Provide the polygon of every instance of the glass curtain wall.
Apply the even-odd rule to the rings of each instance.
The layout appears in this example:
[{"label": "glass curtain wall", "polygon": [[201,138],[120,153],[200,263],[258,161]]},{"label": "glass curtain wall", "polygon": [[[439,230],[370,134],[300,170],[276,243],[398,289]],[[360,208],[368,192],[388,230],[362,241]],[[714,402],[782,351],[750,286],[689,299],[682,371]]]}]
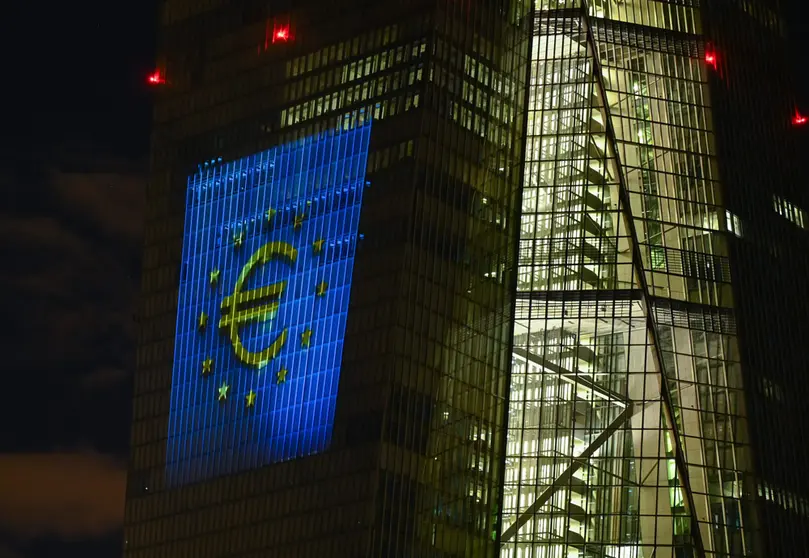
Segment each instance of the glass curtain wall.
[{"label": "glass curtain wall", "polygon": [[700,12],[696,1],[620,0],[537,0],[534,26],[511,387],[501,555],[510,558],[652,558],[750,555],[752,520],[746,501],[751,488],[744,405],[726,246],[727,228],[715,158]]},{"label": "glass curtain wall", "polygon": [[[517,246],[528,63],[530,40],[530,4],[497,0],[465,2],[436,1],[424,73],[426,83],[412,199],[412,236],[404,256],[399,317],[409,362],[392,373],[393,382],[409,392],[424,389],[418,382],[427,382],[432,400],[417,414],[418,406],[401,396],[388,407],[387,436],[400,447],[417,425],[429,425],[415,484],[414,506],[406,507],[402,496],[399,511],[386,502],[383,542],[379,556],[458,557],[497,557],[505,440],[511,329],[510,312],[516,272],[514,262]],[[415,509],[415,542],[411,547],[401,530]]]}]

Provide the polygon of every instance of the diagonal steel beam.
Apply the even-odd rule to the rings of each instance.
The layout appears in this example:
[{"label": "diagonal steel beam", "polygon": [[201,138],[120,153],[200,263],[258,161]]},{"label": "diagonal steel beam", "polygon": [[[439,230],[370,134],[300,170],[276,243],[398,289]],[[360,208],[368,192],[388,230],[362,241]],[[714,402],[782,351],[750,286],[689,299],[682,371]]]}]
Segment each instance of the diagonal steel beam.
[{"label": "diagonal steel beam", "polygon": [[623,207],[622,213],[629,233],[632,240],[633,262],[642,293],[642,302],[645,309],[647,333],[650,337],[652,351],[658,366],[664,413],[668,424],[672,431],[674,440],[674,457],[679,479],[686,497],[688,510],[693,527],[691,532],[699,557],[705,558],[705,549],[690,482],[679,430],[675,417],[671,393],[665,372],[658,339],[657,325],[652,315],[652,308],[650,302],[650,293],[645,273],[639,239],[632,210],[629,190],[626,185],[608,100],[602,81],[602,69],[589,18],[588,0],[582,0],[581,9],[581,16],[587,39],[587,49],[592,58],[594,66],[594,81],[599,93],[605,114],[605,124],[607,139],[607,145],[615,162],[620,202]]},{"label": "diagonal steel beam", "polygon": [[578,384],[599,394],[608,401],[615,402],[622,406],[627,404],[629,399],[615,392],[607,389],[599,385],[585,377],[572,371],[569,371],[534,354],[524,349],[513,347],[513,353],[520,357],[525,359],[563,377],[567,382]]},{"label": "diagonal steel beam", "polygon": [[544,490],[525,511],[518,516],[516,521],[501,535],[501,544],[508,542],[539,510],[553,495],[557,491],[565,486],[573,476],[587,461],[632,415],[632,405],[628,404],[626,408],[591,442],[579,456],[574,457],[570,465],[555,479],[553,483]]}]

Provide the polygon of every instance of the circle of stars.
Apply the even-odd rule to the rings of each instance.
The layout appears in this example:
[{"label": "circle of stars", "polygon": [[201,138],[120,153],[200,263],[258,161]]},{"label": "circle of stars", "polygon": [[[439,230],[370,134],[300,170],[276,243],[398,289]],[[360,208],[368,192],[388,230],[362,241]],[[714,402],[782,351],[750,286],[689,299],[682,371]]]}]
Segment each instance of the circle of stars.
[{"label": "circle of stars", "polygon": [[[225,404],[229,399],[231,387],[225,379],[217,388],[217,401]],[[208,355],[201,363],[201,374],[205,379],[214,373],[214,360]],[[313,330],[307,327],[300,335],[300,349],[307,349],[311,346]],[[221,269],[215,268],[208,273],[208,282],[212,290],[219,286],[221,277]],[[255,408],[258,394],[251,388],[244,398],[245,409],[251,409]],[[209,316],[202,310],[198,316],[197,325],[198,332],[202,334],[207,330]],[[245,232],[241,230],[232,236],[233,250],[240,250],[245,242]],[[312,256],[322,256],[326,239],[319,238],[312,243]],[[283,367],[275,373],[275,385],[282,385],[286,383],[289,370]],[[299,213],[294,216],[292,224],[295,231],[300,230],[307,216],[306,213]],[[328,289],[327,281],[320,281],[315,288],[315,294],[318,299],[324,297]],[[277,213],[276,209],[270,208],[264,214],[266,224],[272,223]]]}]

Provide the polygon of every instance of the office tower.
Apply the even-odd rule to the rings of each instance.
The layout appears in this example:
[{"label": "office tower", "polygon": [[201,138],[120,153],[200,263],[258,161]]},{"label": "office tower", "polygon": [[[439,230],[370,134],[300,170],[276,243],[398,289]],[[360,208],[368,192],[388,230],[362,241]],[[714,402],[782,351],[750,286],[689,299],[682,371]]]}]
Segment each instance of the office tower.
[{"label": "office tower", "polygon": [[806,423],[798,410],[805,399],[807,288],[806,190],[794,169],[793,127],[804,124],[789,95],[781,28],[773,2],[537,0],[533,35],[507,452],[501,556],[646,558],[722,556],[796,556],[807,552],[807,487],[799,472],[806,461]]},{"label": "office tower", "polygon": [[127,557],[497,556],[499,539],[515,270],[530,26],[529,3],[498,1],[462,2],[438,0],[261,2],[168,0],[162,4],[158,65],[147,81],[156,94],[151,175],[149,186],[131,457],[125,527],[125,553]]},{"label": "office tower", "polygon": [[802,122],[790,99],[777,11],[769,1],[669,0],[444,0],[263,2],[166,0],[161,9],[160,58],[149,82],[156,96],[125,539],[127,557],[311,556],[572,557],[637,558],[799,555],[807,545],[808,488],[800,474],[807,426],[796,410],[809,396],[802,375],[809,357],[800,320],[807,315],[807,192],[802,189],[790,136]]},{"label": "office tower", "polygon": [[730,250],[742,365],[749,420],[755,478],[749,489],[755,496],[761,544],[760,556],[793,556],[803,554],[809,545],[809,487],[803,473],[809,460],[806,443],[807,423],[803,409],[809,397],[807,382],[809,294],[806,278],[809,273],[809,239],[806,211],[809,207],[806,167],[807,120],[795,106],[783,32],[785,25],[774,2],[760,2],[728,11],[718,4],[708,6],[707,16],[723,24],[712,25],[711,33],[731,66],[722,76],[721,86],[713,87],[718,150],[727,207],[743,227],[734,234]]}]

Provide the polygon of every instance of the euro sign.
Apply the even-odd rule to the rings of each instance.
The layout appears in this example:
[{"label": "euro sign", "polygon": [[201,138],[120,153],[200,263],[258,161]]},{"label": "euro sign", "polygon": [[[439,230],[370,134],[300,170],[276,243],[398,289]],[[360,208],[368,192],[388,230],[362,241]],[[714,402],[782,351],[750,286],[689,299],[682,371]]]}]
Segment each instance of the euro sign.
[{"label": "euro sign", "polygon": [[262,368],[278,355],[287,340],[288,331],[286,327],[269,346],[258,352],[252,352],[243,345],[239,335],[240,328],[250,323],[269,321],[275,316],[280,305],[280,298],[286,287],[288,281],[281,281],[246,292],[242,291],[245,282],[256,266],[265,265],[275,258],[284,259],[290,265],[295,264],[297,257],[297,250],[290,244],[283,242],[269,242],[258,249],[244,266],[235,284],[233,293],[223,299],[221,305],[220,332],[228,336],[237,358],[243,363],[258,368]]}]

